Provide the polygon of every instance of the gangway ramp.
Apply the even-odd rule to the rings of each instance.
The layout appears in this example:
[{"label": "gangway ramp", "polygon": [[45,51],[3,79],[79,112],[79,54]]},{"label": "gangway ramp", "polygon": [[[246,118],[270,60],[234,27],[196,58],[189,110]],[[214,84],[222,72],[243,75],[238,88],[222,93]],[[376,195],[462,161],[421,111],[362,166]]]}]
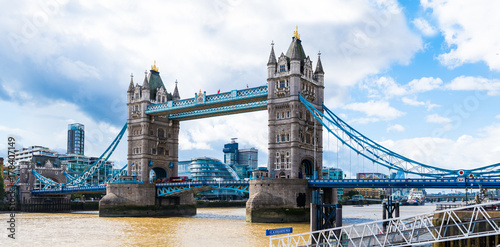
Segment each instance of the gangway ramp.
[{"label": "gangway ramp", "polygon": [[[412,216],[389,219],[322,230],[292,235],[271,237],[269,246],[333,246],[337,247],[352,246],[416,246],[427,245],[433,243],[472,238],[491,236],[500,234],[500,212],[485,210],[500,204],[500,202],[493,202],[468,206]],[[383,222],[388,222],[387,227],[383,229]]]}]

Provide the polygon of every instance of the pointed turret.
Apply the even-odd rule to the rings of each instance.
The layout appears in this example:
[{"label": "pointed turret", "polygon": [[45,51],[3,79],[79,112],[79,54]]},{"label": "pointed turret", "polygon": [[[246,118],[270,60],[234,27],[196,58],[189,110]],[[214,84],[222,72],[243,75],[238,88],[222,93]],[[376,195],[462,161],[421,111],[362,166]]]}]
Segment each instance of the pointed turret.
[{"label": "pointed turret", "polygon": [[274,46],[274,42],[271,43],[272,46],[269,58],[267,65],[272,65],[272,64],[276,65],[277,63],[276,56],[275,58]]},{"label": "pointed turret", "polygon": [[132,92],[134,90],[133,75],[134,74],[131,74],[131,78],[128,90],[126,91],[128,92]]},{"label": "pointed turret", "polygon": [[175,84],[175,88],[172,96],[172,100],[180,100],[180,96],[178,90],[177,83],[178,83],[176,79]]},{"label": "pointed turret", "polygon": [[292,60],[301,60],[306,58],[306,57],[305,53],[301,44],[300,36],[298,33],[298,27],[296,27],[296,31],[294,31],[294,35],[292,38],[292,42],[289,47],[288,52],[287,50],[286,56]]},{"label": "pointed turret", "polygon": [[142,89],[149,89],[149,87],[150,89],[148,80],[147,75],[147,71],[145,71],[145,76],[142,87],[144,88]]},{"label": "pointed turret", "polygon": [[318,56],[318,60],[315,72],[313,73],[318,74],[324,74],[324,72],[321,61],[320,57],[321,53],[319,51]]}]

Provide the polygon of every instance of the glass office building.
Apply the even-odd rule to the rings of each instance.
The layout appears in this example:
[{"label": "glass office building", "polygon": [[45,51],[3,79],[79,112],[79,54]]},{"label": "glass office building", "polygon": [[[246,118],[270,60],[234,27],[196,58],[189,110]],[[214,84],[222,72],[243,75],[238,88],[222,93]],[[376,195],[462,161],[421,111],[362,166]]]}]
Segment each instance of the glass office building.
[{"label": "glass office building", "polygon": [[[193,182],[194,181],[224,181],[237,180],[239,179],[237,175],[233,169],[228,165],[223,163],[219,160],[214,158],[206,157],[197,157],[192,159],[189,167]],[[212,190],[200,192],[200,199],[235,199],[243,197],[243,193],[232,190],[215,189]]]},{"label": "glass office building", "polygon": [[84,139],[85,133],[83,124],[76,123],[74,124],[69,124],[68,126],[67,153],[70,154],[77,154],[84,155]]},{"label": "glass office building", "polygon": [[258,165],[258,150],[254,148],[246,149],[239,149],[238,144],[235,140],[237,139],[232,137],[231,143],[225,144],[223,149],[224,155],[224,163],[230,166],[237,174],[240,179],[250,178],[252,170],[257,169]]}]

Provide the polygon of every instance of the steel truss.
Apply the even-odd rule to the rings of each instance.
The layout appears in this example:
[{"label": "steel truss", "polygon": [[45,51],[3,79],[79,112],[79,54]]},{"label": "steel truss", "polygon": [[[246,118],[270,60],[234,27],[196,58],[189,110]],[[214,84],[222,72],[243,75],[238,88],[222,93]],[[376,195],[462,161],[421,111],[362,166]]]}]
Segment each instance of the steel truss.
[{"label": "steel truss", "polygon": [[[270,238],[270,246],[334,246],[338,247],[349,246],[414,246],[433,243],[489,236],[500,234],[500,227],[499,229],[500,218],[495,218],[491,217],[486,208],[500,204],[500,202],[487,203],[439,211],[408,217],[402,217],[334,228],[306,233]],[[383,222],[387,222],[387,226],[386,231],[383,230]]]},{"label": "steel truss", "polygon": [[163,196],[169,196],[180,193],[185,192],[197,191],[201,191],[205,189],[226,189],[238,191],[248,193],[249,191],[249,183],[241,181],[227,181],[219,182],[213,181],[215,182],[209,181],[202,181],[198,182],[193,182],[171,183],[156,184],[157,193],[156,194],[158,197]]},{"label": "steel truss", "polygon": [[[32,172],[38,180],[44,184],[44,188],[47,189],[54,187],[75,186],[89,186],[87,180],[93,176],[99,169],[107,161],[114,151],[118,145],[124,134],[127,128],[127,124],[125,124],[117,136],[110,145],[100,157],[88,168],[81,174],[77,177],[73,177],[68,174],[64,175],[70,180],[65,183],[58,183],[49,178],[47,178],[40,174],[34,169],[32,169]],[[105,181],[112,179],[113,182],[117,179],[115,177],[119,175],[123,175],[123,167],[119,172],[112,175]]]},{"label": "steel truss", "polygon": [[[323,105],[326,115],[318,110],[304,98],[299,93],[299,99],[321,124],[343,144],[347,146],[358,154],[375,163],[391,169],[421,176],[438,178],[449,177],[458,177],[460,169],[454,170],[441,168],[424,164],[408,158],[392,151],[378,144],[362,134],[347,124],[324,105]],[[491,176],[500,174],[500,163],[468,170],[463,170],[465,175],[471,174],[476,175]]]}]

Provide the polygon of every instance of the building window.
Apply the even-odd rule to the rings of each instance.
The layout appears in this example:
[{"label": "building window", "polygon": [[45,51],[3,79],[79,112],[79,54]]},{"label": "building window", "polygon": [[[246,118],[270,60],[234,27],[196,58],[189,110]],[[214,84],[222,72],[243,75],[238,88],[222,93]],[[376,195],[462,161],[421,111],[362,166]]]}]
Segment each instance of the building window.
[{"label": "building window", "polygon": [[286,141],[290,141],[290,135],[288,134],[286,134]]},{"label": "building window", "polygon": [[284,142],[285,142],[285,134],[282,134],[281,137],[281,141]]},{"label": "building window", "polygon": [[279,142],[280,138],[279,133],[276,137],[276,142]]},{"label": "building window", "polygon": [[284,155],[281,155],[281,163],[285,163],[285,159]]},{"label": "building window", "polygon": [[280,81],[279,84],[280,82],[280,86],[278,87],[282,88],[285,88],[285,81]]},{"label": "building window", "polygon": [[152,152],[151,152],[154,156],[156,153],[156,149],[154,148],[152,148]]},{"label": "building window", "polygon": [[277,112],[276,117],[278,120],[280,117],[280,116],[279,112]]},{"label": "building window", "polygon": [[278,151],[276,154],[276,157],[279,157],[280,155]]},{"label": "building window", "polygon": [[285,114],[286,113],[282,112],[282,118],[285,118]]},{"label": "building window", "polygon": [[160,128],[158,130],[158,137],[162,137],[161,138],[165,137],[164,130]]},{"label": "building window", "polygon": [[285,65],[280,65],[280,72],[284,72],[285,70]]},{"label": "building window", "polygon": [[158,147],[158,155],[163,155],[164,154],[164,150],[163,147]]},{"label": "building window", "polygon": [[287,118],[290,118],[290,111],[287,111]]}]

